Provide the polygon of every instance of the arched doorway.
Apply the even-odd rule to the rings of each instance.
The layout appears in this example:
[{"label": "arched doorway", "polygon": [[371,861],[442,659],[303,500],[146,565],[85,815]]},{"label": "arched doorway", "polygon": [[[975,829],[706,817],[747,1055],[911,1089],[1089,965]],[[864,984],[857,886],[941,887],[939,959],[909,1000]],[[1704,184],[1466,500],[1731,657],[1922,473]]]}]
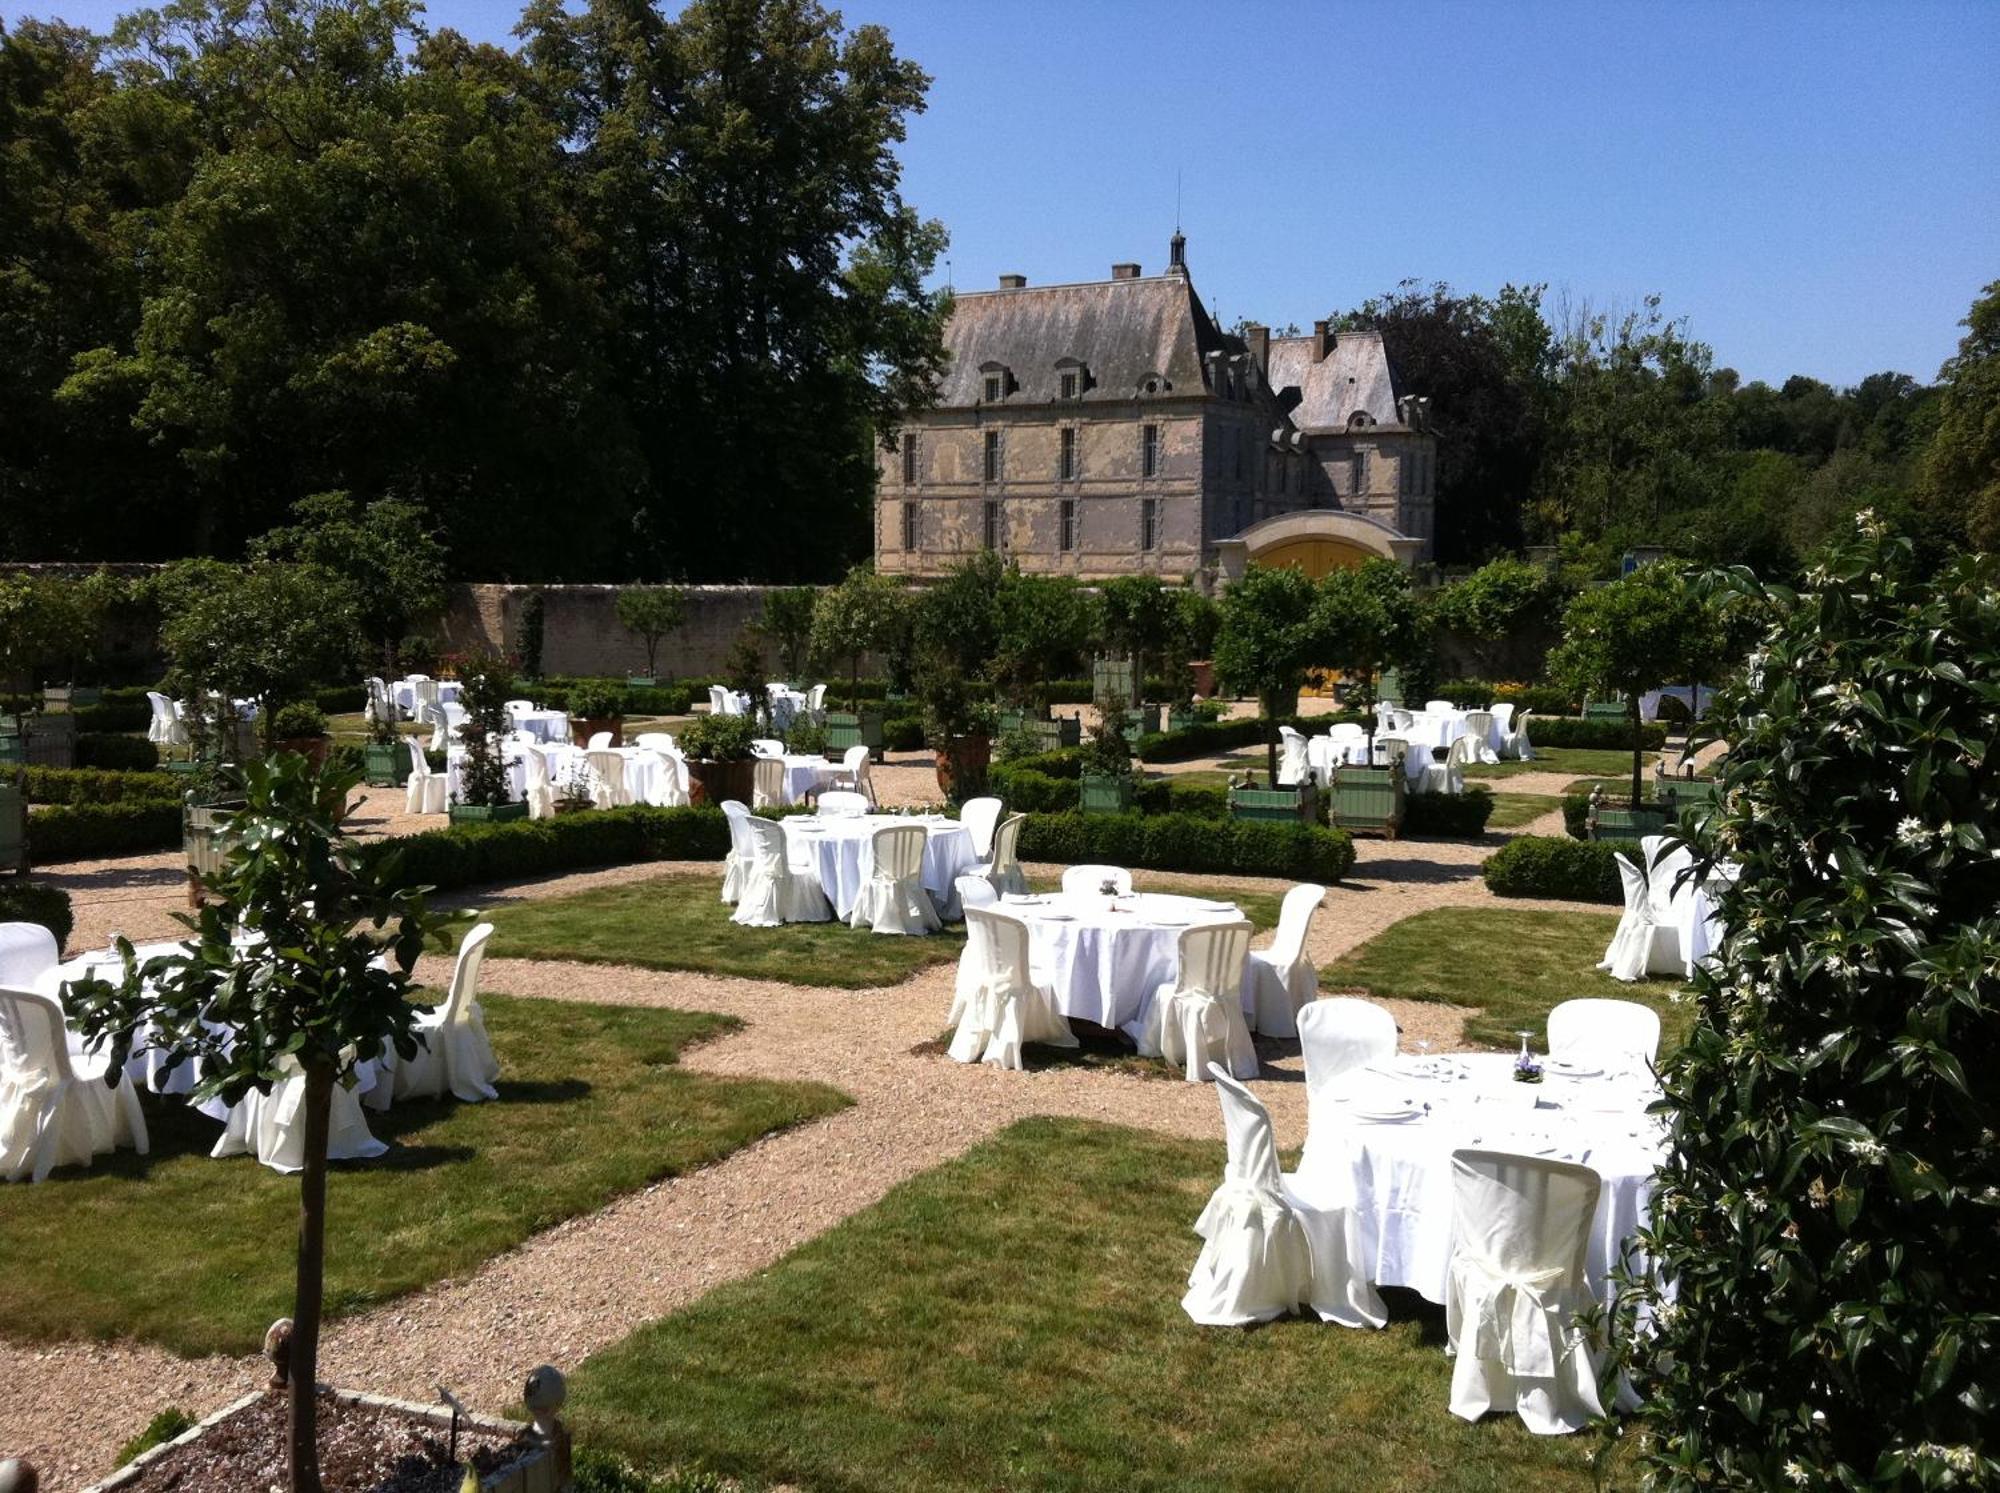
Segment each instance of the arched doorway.
[{"label": "arched doorway", "polygon": [[1250,556],[1255,563],[1271,567],[1292,567],[1300,569],[1310,579],[1318,579],[1335,569],[1357,568],[1367,560],[1379,555],[1342,539],[1319,537],[1301,537],[1282,541]]}]

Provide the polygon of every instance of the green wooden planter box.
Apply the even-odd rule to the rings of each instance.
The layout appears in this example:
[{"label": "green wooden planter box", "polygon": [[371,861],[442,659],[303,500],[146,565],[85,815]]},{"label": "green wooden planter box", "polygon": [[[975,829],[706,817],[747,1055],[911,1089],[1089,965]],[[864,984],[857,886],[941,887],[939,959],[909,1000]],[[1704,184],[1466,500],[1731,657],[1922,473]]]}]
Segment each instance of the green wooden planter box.
[{"label": "green wooden planter box", "polygon": [[188,873],[188,900],[191,907],[199,906],[202,894],[198,878],[219,871],[227,857],[229,849],[229,827],[237,809],[243,806],[239,799],[222,804],[197,802],[191,790],[183,805],[183,841]]},{"label": "green wooden planter box", "polygon": [[1341,828],[1381,833],[1392,839],[1397,837],[1404,815],[1407,774],[1401,766],[1369,767],[1346,765],[1337,769],[1331,790],[1330,823]]},{"label": "green wooden planter box", "polygon": [[1165,714],[1165,730],[1174,733],[1191,729],[1199,722],[1199,718],[1192,709],[1171,708]]},{"label": "green wooden planter box", "polygon": [[23,872],[28,868],[27,842],[27,807],[25,791],[17,782],[0,782],[0,868]]},{"label": "green wooden planter box", "polygon": [[0,764],[69,768],[75,765],[77,722],[75,715],[41,713],[27,716],[17,724],[15,717],[0,718]]},{"label": "green wooden planter box", "polygon": [[103,691],[98,687],[47,687],[44,691],[44,710],[52,713],[62,712],[101,704]]},{"label": "green wooden planter box", "polygon": [[524,801],[490,805],[456,803],[449,805],[448,814],[451,822],[493,823],[525,820],[529,814],[529,805]]},{"label": "green wooden planter box", "polygon": [[400,744],[386,744],[368,743],[363,747],[364,780],[369,786],[388,787],[399,786],[404,782],[409,769],[408,750]]},{"label": "green wooden planter box", "polygon": [[1139,694],[1133,661],[1120,659],[1098,659],[1093,666],[1093,699],[1100,701],[1116,701],[1129,708],[1139,704]]},{"label": "green wooden planter box", "polygon": [[1590,817],[1589,823],[1592,839],[1635,839],[1642,836],[1662,833],[1676,821],[1676,811],[1670,804],[1644,803],[1635,808],[1629,805],[1601,805]]},{"label": "green wooden planter box", "polygon": [[1043,752],[1079,745],[1081,740],[1081,722],[1074,717],[1032,719],[1022,710],[1000,711],[997,718],[997,729],[999,734],[1024,731],[1034,734]]},{"label": "green wooden planter box", "polygon": [[657,679],[652,676],[627,676],[625,682],[627,688],[639,688],[650,689],[657,686]]},{"label": "green wooden planter box", "polygon": [[1628,706],[1622,702],[1592,702],[1584,704],[1584,718],[1594,720],[1626,720],[1629,716]]},{"label": "green wooden planter box", "polygon": [[1720,784],[1716,779],[1663,777],[1655,781],[1655,797],[1665,802],[1671,802],[1677,810],[1695,806],[1705,806],[1715,803],[1720,791]]},{"label": "green wooden planter box", "polygon": [[1080,810],[1086,814],[1114,814],[1130,812],[1135,799],[1137,781],[1131,776],[1104,776],[1086,774],[1080,777],[1079,792]]},{"label": "green wooden planter box", "polygon": [[868,745],[875,761],[882,761],[885,743],[884,728],[887,713],[878,707],[865,707],[858,712],[829,711],[824,718],[828,752],[838,753],[856,745]]},{"label": "green wooden planter box", "polygon": [[1316,821],[1317,797],[1315,789],[1309,785],[1268,789],[1232,788],[1229,794],[1230,818],[1239,820],[1282,821],[1312,823]]}]

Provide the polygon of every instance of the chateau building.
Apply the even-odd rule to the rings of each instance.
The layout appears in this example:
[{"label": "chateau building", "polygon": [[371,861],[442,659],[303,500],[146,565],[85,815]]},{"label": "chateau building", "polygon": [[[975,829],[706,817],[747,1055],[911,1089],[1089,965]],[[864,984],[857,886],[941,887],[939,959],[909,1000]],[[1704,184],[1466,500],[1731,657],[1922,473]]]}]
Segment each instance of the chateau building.
[{"label": "chateau building", "polygon": [[996,550],[1028,571],[1101,579],[1136,571],[1204,581],[1253,560],[1304,565],[1313,574],[1379,553],[1410,563],[1429,557],[1436,442],[1425,428],[1425,401],[1399,393],[1379,335],[1371,332],[1274,338],[1255,325],[1237,337],[1218,328],[1194,290],[1178,232],[1164,274],[1145,276],[1137,264],[1116,264],[1106,281],[1038,287],[1007,274],[996,291],[958,294],[946,333],[947,363],[932,408],[913,415],[879,456],[875,558],[884,574],[939,575],[981,548]]}]

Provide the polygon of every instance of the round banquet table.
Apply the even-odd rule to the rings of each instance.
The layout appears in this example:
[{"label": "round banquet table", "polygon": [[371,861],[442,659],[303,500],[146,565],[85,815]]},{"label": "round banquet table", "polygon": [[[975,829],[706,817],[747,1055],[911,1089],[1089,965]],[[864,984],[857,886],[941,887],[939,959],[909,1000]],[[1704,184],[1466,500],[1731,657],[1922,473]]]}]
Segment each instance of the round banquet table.
[{"label": "round banquet table", "polygon": [[954,881],[978,861],[969,831],[957,821],[935,816],[870,815],[846,817],[791,816],[779,821],[785,832],[793,866],[809,865],[840,919],[848,918],[868,876],[872,874],[872,838],[875,831],[887,827],[916,824],[927,829],[927,845],[919,878],[940,917],[950,922],[959,916]]},{"label": "round banquet table", "polygon": [[[670,763],[662,754],[643,747],[612,748],[625,760],[625,787],[632,803],[656,805],[684,803],[684,770],[678,762]],[[573,778],[589,779],[586,749],[563,743],[542,747],[510,741],[500,746],[513,800],[525,798],[527,783],[525,753],[540,750],[548,764],[550,788],[559,797],[565,784]],[[448,802],[460,801],[464,753],[463,748],[453,748],[448,759],[446,792]]]},{"label": "round banquet table", "polygon": [[794,755],[788,754],[783,757],[784,767],[783,802],[788,805],[800,803],[817,790],[822,782],[832,771],[832,765],[822,754]]},{"label": "round banquet table", "polygon": [[[1454,1054],[1426,1060],[1407,1059],[1341,1076],[1313,1104],[1299,1174],[1308,1196],[1352,1208],[1373,1282],[1412,1289],[1433,1303],[1444,1303],[1453,1241],[1452,1151],[1463,1148],[1506,1151],[1588,1165],[1604,1182],[1586,1249],[1585,1270],[1593,1294],[1608,1302],[1607,1276],[1625,1255],[1628,1240],[1647,1221],[1654,1173],[1664,1154],[1663,1133],[1644,1107],[1658,1097],[1651,1075],[1643,1071],[1564,1077],[1544,1058],[1548,1074],[1540,1085],[1518,1084],[1511,1077],[1514,1058],[1504,1054]],[[1404,1103],[1419,1113],[1401,1121],[1370,1121],[1363,1113],[1380,1113]]]},{"label": "round banquet table", "polygon": [[1412,743],[1435,748],[1449,748],[1454,741],[1468,732],[1464,711],[1436,712],[1421,710],[1412,712],[1412,724],[1397,733]]},{"label": "round banquet table", "polygon": [[[390,682],[389,689],[394,702],[405,715],[413,715],[417,704],[416,691],[419,681],[405,678]],[[462,685],[457,680],[436,680],[437,685],[439,703],[455,703],[460,700]]]},{"label": "round banquet table", "polygon": [[514,730],[534,737],[542,742],[559,744],[568,742],[570,737],[569,721],[565,712],[554,710],[510,710],[510,718]]},{"label": "round banquet table", "polygon": [[[1030,959],[1035,978],[1050,985],[1061,1013],[1137,1036],[1157,987],[1177,977],[1179,935],[1190,926],[1238,921],[1244,916],[1235,904],[1167,894],[1142,893],[1110,898],[1093,893],[1005,897],[1001,906],[1025,920],[1030,934]],[[1247,982],[1244,997],[1246,1014],[1251,1006]]]}]

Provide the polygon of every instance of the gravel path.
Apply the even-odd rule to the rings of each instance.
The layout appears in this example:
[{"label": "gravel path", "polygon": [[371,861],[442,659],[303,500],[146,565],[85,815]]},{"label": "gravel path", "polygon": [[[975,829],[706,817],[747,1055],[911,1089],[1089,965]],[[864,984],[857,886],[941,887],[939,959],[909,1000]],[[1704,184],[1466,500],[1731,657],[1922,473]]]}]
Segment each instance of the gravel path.
[{"label": "gravel path", "polygon": [[[441,1382],[481,1409],[507,1410],[525,1370],[544,1360],[566,1367],[728,1280],[768,1267],[790,1249],[876,1201],[894,1184],[946,1160],[1019,1118],[1049,1114],[1090,1118],[1205,1138],[1220,1134],[1210,1089],[1098,1068],[1007,1073],[912,1051],[941,1032],[950,1001],[951,968],[932,968],[893,988],[854,992],[692,974],[489,958],[481,986],[528,997],[717,1011],[742,1017],[745,1030],[685,1053],[688,1067],[708,1073],[828,1081],[857,1100],[852,1110],[752,1145],[697,1173],[658,1185],[539,1235],[473,1272],[328,1328],[321,1369],[327,1379],[427,1400]],[[42,1469],[44,1489],[72,1489],[104,1473],[117,1446],[168,1404],[203,1415],[264,1379],[256,1358],[184,1360],[143,1344],[67,1344],[44,1348],[0,1342],[0,1378],[26,1388],[0,1405],[0,1455],[26,1455]],[[1490,902],[1477,867],[1503,837],[1476,844],[1359,838],[1352,879],[1331,891],[1308,943],[1322,965],[1415,911]],[[53,879],[77,899],[75,946],[98,943],[112,926],[138,938],[170,933],[181,882],[177,854],[67,867]],[[655,863],[560,875],[454,899],[486,907],[689,870],[713,875],[713,864]],[[1278,1043],[1257,1085],[1287,1146],[1304,1138],[1304,1084],[1295,1046]],[[878,792],[886,803],[934,802],[938,794],[928,759],[907,755],[875,770]],[[1438,1004],[1387,1002],[1409,1038],[1460,1045],[1463,1012]],[[362,833],[401,832],[400,796],[376,789],[357,811]],[[1274,890],[1270,880],[1156,873],[1154,884]],[[441,983],[447,966],[433,959],[419,973]],[[1029,866],[1030,875],[1058,875],[1059,866]]]}]

